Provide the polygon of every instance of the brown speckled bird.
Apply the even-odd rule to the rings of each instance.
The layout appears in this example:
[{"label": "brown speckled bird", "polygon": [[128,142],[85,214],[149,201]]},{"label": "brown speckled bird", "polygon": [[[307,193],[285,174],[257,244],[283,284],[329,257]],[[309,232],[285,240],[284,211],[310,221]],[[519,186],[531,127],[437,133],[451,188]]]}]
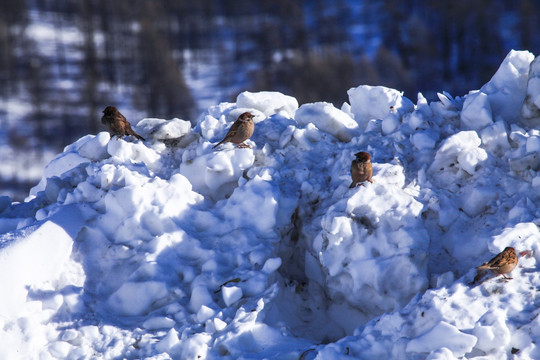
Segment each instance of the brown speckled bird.
[{"label": "brown speckled bird", "polygon": [[476,268],[479,270],[485,269],[490,270],[496,274],[501,275],[506,279],[512,279],[505,276],[505,274],[509,273],[517,266],[518,262],[518,258],[515,249],[512,247],[506,247],[504,250],[493,258],[487,263],[482,264],[482,265]]},{"label": "brown speckled bird", "polygon": [[143,141],[145,140],[142,136],[138,135],[131,127],[130,123],[128,121],[115,107],[111,106],[107,106],[103,111],[103,115],[101,121],[105,126],[111,137],[116,136],[119,138],[125,135],[131,135]]},{"label": "brown speckled bird", "polygon": [[361,186],[364,181],[368,181],[373,184],[373,180],[371,179],[373,172],[371,161],[371,156],[366,152],[359,152],[355,154],[356,158],[352,161],[350,169],[352,180],[352,182],[349,188],[352,188],[360,184]]},{"label": "brown speckled bird", "polygon": [[212,147],[214,148],[226,142],[230,142],[236,144],[241,148],[251,147],[243,142],[251,137],[254,131],[253,114],[246,112],[241,114],[237,120],[233,124],[226,135],[224,139],[214,146]]}]

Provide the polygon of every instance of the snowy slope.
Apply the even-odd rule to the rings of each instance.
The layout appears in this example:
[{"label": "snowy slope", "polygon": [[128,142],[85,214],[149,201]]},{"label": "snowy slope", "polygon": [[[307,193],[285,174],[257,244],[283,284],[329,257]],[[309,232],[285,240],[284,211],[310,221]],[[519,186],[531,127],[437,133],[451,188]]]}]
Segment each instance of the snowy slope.
[{"label": "snowy slope", "polygon": [[[512,51],[489,83],[461,98],[440,93],[440,101],[429,104],[420,94],[415,104],[393,88],[362,86],[349,90],[349,101],[340,110],[325,102],[299,106],[295,98],[273,92],[241,93],[235,102],[210,107],[193,128],[186,120],[142,119],[134,128],[148,140],[110,139],[106,132],[86,136],[69,146],[45,168],[42,179],[23,204],[0,198],[0,359],[88,359],[92,358],[165,359],[261,359],[372,359],[539,358],[540,323],[538,317],[540,278],[536,269],[540,254],[540,131],[534,128],[540,120],[540,65],[529,52]],[[526,252],[508,282],[489,274],[473,284],[477,267],[508,245]],[[231,123],[245,110],[256,115],[251,149],[238,149],[230,143],[211,149],[223,137]],[[368,151],[372,157],[375,181],[349,190],[351,161],[357,151]]]}]

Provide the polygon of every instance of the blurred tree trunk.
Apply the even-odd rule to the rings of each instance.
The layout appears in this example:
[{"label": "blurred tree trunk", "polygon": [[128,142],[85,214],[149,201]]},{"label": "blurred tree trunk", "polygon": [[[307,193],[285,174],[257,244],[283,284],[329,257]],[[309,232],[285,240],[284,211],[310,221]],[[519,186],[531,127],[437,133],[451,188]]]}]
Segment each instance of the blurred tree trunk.
[{"label": "blurred tree trunk", "polygon": [[[84,42],[83,47],[84,58],[83,62],[84,80],[84,87],[82,93],[81,105],[88,109],[86,130],[91,133],[97,133],[99,130],[98,101],[99,102],[98,88],[99,76],[97,66],[98,61],[97,56],[97,51],[94,40],[95,31],[94,26],[95,15],[93,9],[93,0],[83,0],[81,4],[81,18]],[[64,126],[71,131],[73,126],[69,120]]]}]

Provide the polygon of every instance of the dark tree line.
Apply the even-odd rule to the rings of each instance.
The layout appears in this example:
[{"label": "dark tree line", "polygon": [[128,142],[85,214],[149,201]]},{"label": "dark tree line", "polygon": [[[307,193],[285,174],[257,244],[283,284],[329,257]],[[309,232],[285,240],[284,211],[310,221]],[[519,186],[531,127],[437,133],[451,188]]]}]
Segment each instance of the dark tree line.
[{"label": "dark tree line", "polygon": [[[12,130],[12,138],[22,146],[45,144],[60,147],[82,135],[100,131],[100,110],[111,102],[136,109],[150,116],[196,118],[196,103],[186,83],[184,71],[198,71],[184,67],[188,50],[191,63],[206,64],[212,57],[219,59],[218,83],[221,100],[230,102],[240,90],[278,90],[298,98],[300,102],[330,101],[339,106],[347,99],[346,90],[359,84],[384,85],[402,90],[414,100],[418,91],[433,99],[435,91],[446,90],[458,96],[487,82],[511,47],[540,53],[540,37],[534,35],[540,27],[540,4],[534,0],[477,0],[430,1],[426,0],[384,0],[365,2],[346,0],[265,0],[255,1],[233,0],[114,0],[40,0],[16,1],[0,0],[0,99],[25,95],[33,110],[25,121],[34,137],[23,141],[20,127]],[[73,43],[59,35],[52,41],[53,54],[39,53],[37,40],[25,32],[30,23],[30,10],[62,29],[77,29],[82,37]],[[0,108],[0,121],[10,117]],[[66,78],[73,82],[69,87],[61,84]]]}]

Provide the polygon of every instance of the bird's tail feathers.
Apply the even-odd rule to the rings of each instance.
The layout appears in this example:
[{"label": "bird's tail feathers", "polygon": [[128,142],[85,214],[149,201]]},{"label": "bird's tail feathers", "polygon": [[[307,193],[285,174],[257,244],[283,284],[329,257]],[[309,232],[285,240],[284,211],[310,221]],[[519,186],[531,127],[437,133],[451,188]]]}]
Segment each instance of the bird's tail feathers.
[{"label": "bird's tail feathers", "polygon": [[222,144],[224,141],[221,141],[212,147],[213,149]]}]

